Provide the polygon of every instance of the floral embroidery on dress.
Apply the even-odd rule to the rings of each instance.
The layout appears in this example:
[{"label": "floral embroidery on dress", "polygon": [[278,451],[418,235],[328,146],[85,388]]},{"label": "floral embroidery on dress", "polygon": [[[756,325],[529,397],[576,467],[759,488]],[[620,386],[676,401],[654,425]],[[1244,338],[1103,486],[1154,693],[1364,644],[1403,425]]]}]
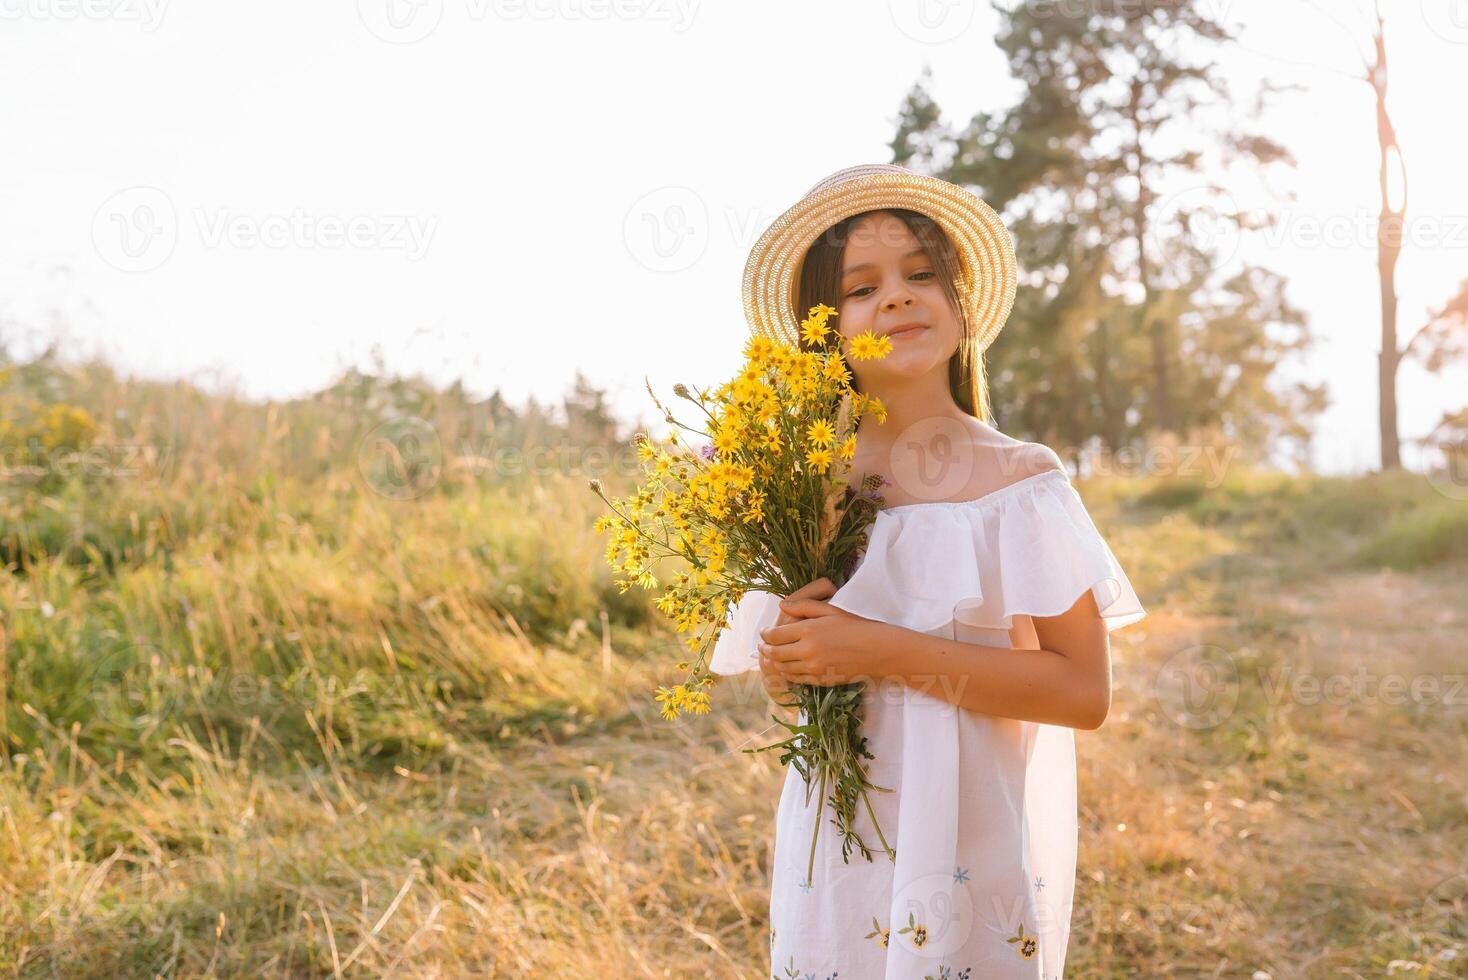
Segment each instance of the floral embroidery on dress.
[{"label": "floral embroidery on dress", "polygon": [[915,922],[914,917],[914,913],[909,912],[909,925],[898,930],[899,934],[905,934],[909,932],[913,934],[911,938],[913,945],[920,948],[925,945],[928,937],[927,926]]},{"label": "floral embroidery on dress", "polygon": [[874,915],[872,921],[873,927],[873,931],[867,934],[864,938],[869,938],[877,937],[882,947],[887,948],[889,944],[890,930],[881,927]]},{"label": "floral embroidery on dress", "polygon": [[1012,937],[1007,938],[1006,942],[1019,944],[1016,948],[1022,957],[1028,959],[1033,957],[1038,948],[1035,937],[1026,935],[1022,921],[1017,927],[1016,934]]},{"label": "floral embroidery on dress", "polygon": [[967,967],[956,974],[952,972],[952,968],[946,965],[940,965],[936,975],[925,975],[924,980],[971,980],[972,972],[972,967]]},{"label": "floral embroidery on dress", "polygon": [[[807,972],[803,973],[795,967],[793,953],[790,960],[783,977],[772,974],[771,980],[817,980],[815,972]],[[824,978],[824,980],[839,980],[839,971],[833,971]]]}]

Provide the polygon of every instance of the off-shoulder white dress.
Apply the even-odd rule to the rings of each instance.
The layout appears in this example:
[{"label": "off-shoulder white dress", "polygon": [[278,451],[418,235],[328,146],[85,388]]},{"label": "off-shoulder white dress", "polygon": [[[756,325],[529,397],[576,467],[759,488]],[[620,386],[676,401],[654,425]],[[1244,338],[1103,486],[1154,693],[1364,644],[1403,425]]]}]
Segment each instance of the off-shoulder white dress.
[{"label": "off-shoulder white dress", "polygon": [[[779,980],[1011,980],[1061,980],[1069,937],[1077,844],[1076,774],[1073,729],[971,712],[917,687],[885,682],[864,691],[862,728],[875,759],[867,761],[870,781],[897,792],[871,794],[872,805],[897,859],[884,854],[865,808],[859,808],[854,828],[873,851],[870,863],[854,848],[845,864],[829,805],[823,810],[812,881],[805,878],[819,795],[790,767],[778,806],[770,904],[770,974]],[[1146,616],[1138,597],[1063,469],[1046,470],[971,501],[921,503],[887,508],[876,515],[856,571],[828,601],[852,613],[947,638],[1007,649],[1016,616],[1058,616],[1090,589],[1109,631]],[[712,656],[711,670],[722,675],[758,669],[758,632],[778,618],[778,597],[753,590],[733,608]]]}]

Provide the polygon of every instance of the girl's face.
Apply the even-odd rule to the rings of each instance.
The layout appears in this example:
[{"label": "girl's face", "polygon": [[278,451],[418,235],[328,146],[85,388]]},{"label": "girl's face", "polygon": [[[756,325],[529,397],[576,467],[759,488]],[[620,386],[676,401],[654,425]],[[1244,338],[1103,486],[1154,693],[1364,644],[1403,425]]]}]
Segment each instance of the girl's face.
[{"label": "girl's face", "polygon": [[868,330],[878,337],[888,335],[893,349],[879,360],[849,362],[863,391],[880,394],[885,382],[920,377],[941,368],[940,376],[946,386],[948,360],[957,351],[961,338],[961,324],[934,267],[905,223],[889,212],[877,212],[854,224],[844,252],[840,293],[835,324],[842,337],[848,339]]}]

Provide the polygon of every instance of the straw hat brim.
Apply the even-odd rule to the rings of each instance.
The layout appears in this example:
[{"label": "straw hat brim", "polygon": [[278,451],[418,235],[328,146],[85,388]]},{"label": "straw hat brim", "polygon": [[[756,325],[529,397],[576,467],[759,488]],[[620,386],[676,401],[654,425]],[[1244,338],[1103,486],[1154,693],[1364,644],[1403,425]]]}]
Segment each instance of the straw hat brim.
[{"label": "straw hat brim", "polygon": [[848,216],[879,209],[905,208],[927,215],[947,233],[958,251],[961,268],[955,285],[981,352],[990,345],[1001,330],[1013,305],[1017,281],[1017,265],[1011,236],[996,212],[976,195],[953,183],[893,166],[828,184],[824,182],[781,215],[764,232],[749,252],[742,279],[743,305],[751,333],[798,346],[800,323],[806,313],[795,309],[801,264],[810,245],[825,231]]}]

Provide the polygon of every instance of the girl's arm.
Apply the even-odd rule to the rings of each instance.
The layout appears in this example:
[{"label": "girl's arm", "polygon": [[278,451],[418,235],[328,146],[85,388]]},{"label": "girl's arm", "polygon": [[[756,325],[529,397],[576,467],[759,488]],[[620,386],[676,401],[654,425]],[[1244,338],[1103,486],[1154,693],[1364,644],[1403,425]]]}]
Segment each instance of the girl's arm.
[{"label": "girl's arm", "polygon": [[896,634],[873,634],[873,642],[890,646],[882,675],[973,712],[1092,731],[1100,727],[1109,713],[1111,694],[1109,639],[1092,594],[1088,589],[1069,611],[1057,616],[1032,618],[1041,649],[1008,649],[947,639],[882,623],[875,624]]},{"label": "girl's arm", "polygon": [[897,681],[936,698],[977,713],[1088,730],[1099,728],[1109,711],[1112,690],[1108,633],[1089,589],[1066,612],[1052,617],[1032,617],[1041,649],[1008,649],[947,639],[854,615],[824,602],[787,600],[782,606],[804,617],[798,622],[766,630],[761,650],[791,683],[840,684],[856,679]]}]

